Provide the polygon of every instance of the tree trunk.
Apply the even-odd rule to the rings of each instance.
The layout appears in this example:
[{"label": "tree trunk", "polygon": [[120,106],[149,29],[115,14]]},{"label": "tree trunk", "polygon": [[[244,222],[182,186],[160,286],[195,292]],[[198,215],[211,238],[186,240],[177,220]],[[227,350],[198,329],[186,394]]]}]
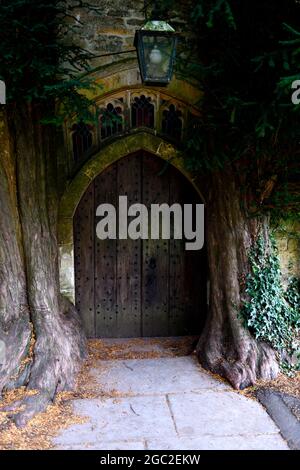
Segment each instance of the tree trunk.
[{"label": "tree trunk", "polygon": [[242,389],[255,383],[257,379],[274,379],[278,373],[278,365],[275,353],[267,344],[256,341],[244,326],[240,314],[242,304],[245,299],[245,277],[249,271],[248,258],[248,250],[260,234],[268,243],[268,218],[247,217],[245,196],[243,189],[244,182],[240,179],[238,171],[231,165],[223,170],[212,175],[207,193],[207,243],[210,283],[210,297],[208,318],[203,332],[197,347],[198,358],[204,367],[224,377],[237,389]]},{"label": "tree trunk", "polygon": [[20,365],[27,355],[29,350],[31,335],[31,329],[29,311],[27,300],[26,283],[23,255],[20,221],[17,206],[17,195],[15,181],[15,160],[13,156],[7,128],[7,121],[5,113],[1,109],[0,118],[0,242],[0,391],[9,384],[13,377],[17,375],[20,369]]},{"label": "tree trunk", "polygon": [[[20,255],[16,249],[9,248],[6,254],[6,273],[11,265],[15,265],[17,260],[20,270],[12,273],[7,281],[11,290],[16,282],[23,283],[19,289],[23,307],[15,314],[16,320],[19,324],[21,312],[26,312],[27,317],[22,316],[27,326],[27,343],[23,352],[19,354],[21,358],[28,347],[29,326],[31,321],[34,340],[32,355],[24,373],[18,376],[15,382],[19,385],[24,384],[29,388],[38,390],[40,394],[27,398],[24,411],[14,416],[16,423],[22,425],[38,411],[45,408],[49,401],[53,399],[57,391],[65,390],[72,387],[78,366],[85,349],[85,342],[81,326],[75,309],[69,301],[59,294],[58,269],[57,218],[58,207],[56,182],[55,130],[40,123],[42,115],[40,108],[29,105],[13,112],[9,119],[10,130],[14,143],[16,186],[17,201],[21,231],[21,239],[24,256],[23,266],[19,261]],[[11,224],[15,223],[15,213],[10,210]],[[7,354],[6,362],[11,362],[13,354]],[[6,304],[7,295],[0,299]],[[16,344],[12,341],[11,348],[15,348]],[[8,243],[12,240],[9,234]],[[5,330],[7,321],[3,326]]]}]

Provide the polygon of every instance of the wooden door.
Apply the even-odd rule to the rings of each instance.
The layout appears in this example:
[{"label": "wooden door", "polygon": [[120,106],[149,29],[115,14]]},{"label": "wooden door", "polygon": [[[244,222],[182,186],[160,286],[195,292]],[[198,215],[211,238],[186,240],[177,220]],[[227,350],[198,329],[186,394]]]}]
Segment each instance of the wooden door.
[{"label": "wooden door", "polygon": [[185,251],[184,240],[166,240],[162,239],[134,240],[129,239],[101,240],[96,237],[96,208],[103,203],[109,203],[118,209],[118,198],[122,195],[128,196],[128,205],[137,202],[145,204],[149,211],[151,204],[174,203],[202,203],[195,190],[180,172],[156,156],[144,152],[140,152],[121,159],[102,173],[93,181],[80,202],[74,217],[75,284],[76,292],[76,305],[81,317],[88,337],[120,337],[163,336],[199,334],[204,322],[206,310],[206,258],[205,249],[198,251]]}]

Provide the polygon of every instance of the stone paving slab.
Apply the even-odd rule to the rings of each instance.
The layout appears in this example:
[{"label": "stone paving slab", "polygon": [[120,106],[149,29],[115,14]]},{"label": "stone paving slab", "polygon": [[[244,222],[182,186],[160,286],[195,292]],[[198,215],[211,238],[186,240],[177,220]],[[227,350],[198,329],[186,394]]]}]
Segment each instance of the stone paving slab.
[{"label": "stone paving slab", "polygon": [[122,441],[120,442],[116,441],[111,442],[87,443],[83,444],[63,445],[59,445],[55,447],[58,450],[103,450],[107,451],[112,450],[143,450],[147,449],[145,442],[141,441]]},{"label": "stone paving slab", "polygon": [[54,441],[57,445],[70,444],[82,444],[83,442],[94,443],[116,441],[138,440],[147,438],[162,438],[167,435],[170,437],[176,437],[176,433],[174,425],[167,401],[165,396],[146,396],[144,397],[136,397],[100,400],[98,399],[91,399],[75,400],[73,403],[75,413],[84,416],[88,416],[91,420],[87,423],[74,425],[61,433]]},{"label": "stone paving slab", "polygon": [[300,399],[271,389],[260,389],[257,393],[257,397],[266,408],[266,410],[280,429],[282,435],[286,440],[290,448],[294,450],[300,450]]},{"label": "stone paving slab", "polygon": [[197,359],[193,356],[185,357],[163,358],[157,359],[143,359],[108,361],[99,361],[97,368],[92,369],[92,373],[102,390],[108,393],[113,390],[115,390],[123,394],[146,395],[175,393],[215,388],[221,390],[229,389],[229,386],[219,380],[215,379],[207,373],[203,371],[199,365]]},{"label": "stone paving slab", "polygon": [[202,436],[195,439],[181,438],[162,440],[164,441],[154,440],[146,441],[147,449],[152,450],[231,450],[290,450],[279,434],[271,434],[273,435],[242,436],[240,435],[236,436],[216,437]]},{"label": "stone paving slab", "polygon": [[218,436],[252,434],[261,434],[278,433],[278,429],[274,423],[269,417],[259,403],[233,392],[228,391],[220,392],[211,390],[198,393],[189,393],[180,395],[169,395],[169,400],[179,436],[197,437],[202,434],[210,434],[213,436]]},{"label": "stone paving slab", "polygon": [[161,357],[148,359],[110,360],[97,362],[93,370],[94,377],[99,384],[99,390],[106,392],[117,391],[116,398],[88,399],[79,399],[72,401],[75,413],[87,417],[87,422],[73,425],[61,432],[53,441],[57,449],[133,450],[137,449],[170,450],[220,450],[224,449],[261,450],[287,449],[287,443],[281,436],[278,429],[265,410],[259,403],[233,391],[230,387],[203,371],[193,356],[184,357]]},{"label": "stone paving slab", "polygon": [[194,451],[208,450],[290,450],[279,434],[248,436],[232,436],[220,437],[202,436],[196,439],[180,438],[139,441],[120,441],[91,443],[56,446],[56,449],[67,450],[154,450],[196,450]]}]

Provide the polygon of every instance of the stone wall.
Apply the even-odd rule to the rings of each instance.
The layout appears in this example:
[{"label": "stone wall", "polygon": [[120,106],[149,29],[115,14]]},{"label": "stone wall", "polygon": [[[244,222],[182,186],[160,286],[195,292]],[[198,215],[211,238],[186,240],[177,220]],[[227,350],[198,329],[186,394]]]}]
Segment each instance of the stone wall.
[{"label": "stone wall", "polygon": [[[96,11],[80,8],[74,10],[74,19],[70,19],[70,23],[77,28],[77,33],[72,31],[71,41],[74,41],[83,48],[91,52],[96,56],[92,61],[92,69],[102,71],[105,66],[119,63],[121,64],[129,60],[134,60],[136,64],[136,69],[138,73],[138,63],[134,43],[135,31],[141,28],[146,21],[145,4],[147,4],[147,15],[151,14],[150,0],[92,0],[91,4],[100,9]],[[177,32],[184,32],[181,37],[179,43],[184,45],[187,39],[190,38],[192,33],[187,28],[187,21],[180,17],[176,12],[176,4],[174,1],[173,11],[169,10],[167,19]],[[178,1],[178,7],[185,17],[188,0],[183,4]],[[179,45],[180,54],[185,55],[185,47],[181,48]]]},{"label": "stone wall", "polygon": [[93,68],[95,68],[129,59],[136,59],[136,54],[134,48],[134,38],[136,29],[138,29],[145,23],[144,4],[144,0],[94,0],[90,3],[101,8],[99,11],[80,9],[75,10],[74,15],[77,20],[78,31],[76,40],[77,44],[93,53],[97,56],[104,56],[95,58],[92,63]]},{"label": "stone wall", "polygon": [[284,285],[286,285],[288,281],[291,277],[296,277],[300,278],[300,223],[283,223],[276,231],[276,240],[279,253],[280,262],[282,271]]}]

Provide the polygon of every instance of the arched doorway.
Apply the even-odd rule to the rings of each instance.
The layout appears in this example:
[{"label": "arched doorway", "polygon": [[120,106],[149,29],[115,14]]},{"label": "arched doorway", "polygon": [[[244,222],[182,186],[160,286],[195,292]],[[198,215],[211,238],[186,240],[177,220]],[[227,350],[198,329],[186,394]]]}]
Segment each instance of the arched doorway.
[{"label": "arched doorway", "polygon": [[129,205],[139,201],[149,208],[151,204],[174,203],[202,203],[201,199],[192,184],[174,167],[155,155],[142,151],[121,158],[108,167],[92,181],[81,199],[74,216],[75,301],[88,337],[121,337],[162,336],[199,334],[205,321],[206,307],[206,258],[205,249],[197,251],[185,251],[184,240],[143,240],[117,239],[99,240],[96,235],[96,208],[103,203],[109,203],[117,208],[119,195],[127,195]]}]

